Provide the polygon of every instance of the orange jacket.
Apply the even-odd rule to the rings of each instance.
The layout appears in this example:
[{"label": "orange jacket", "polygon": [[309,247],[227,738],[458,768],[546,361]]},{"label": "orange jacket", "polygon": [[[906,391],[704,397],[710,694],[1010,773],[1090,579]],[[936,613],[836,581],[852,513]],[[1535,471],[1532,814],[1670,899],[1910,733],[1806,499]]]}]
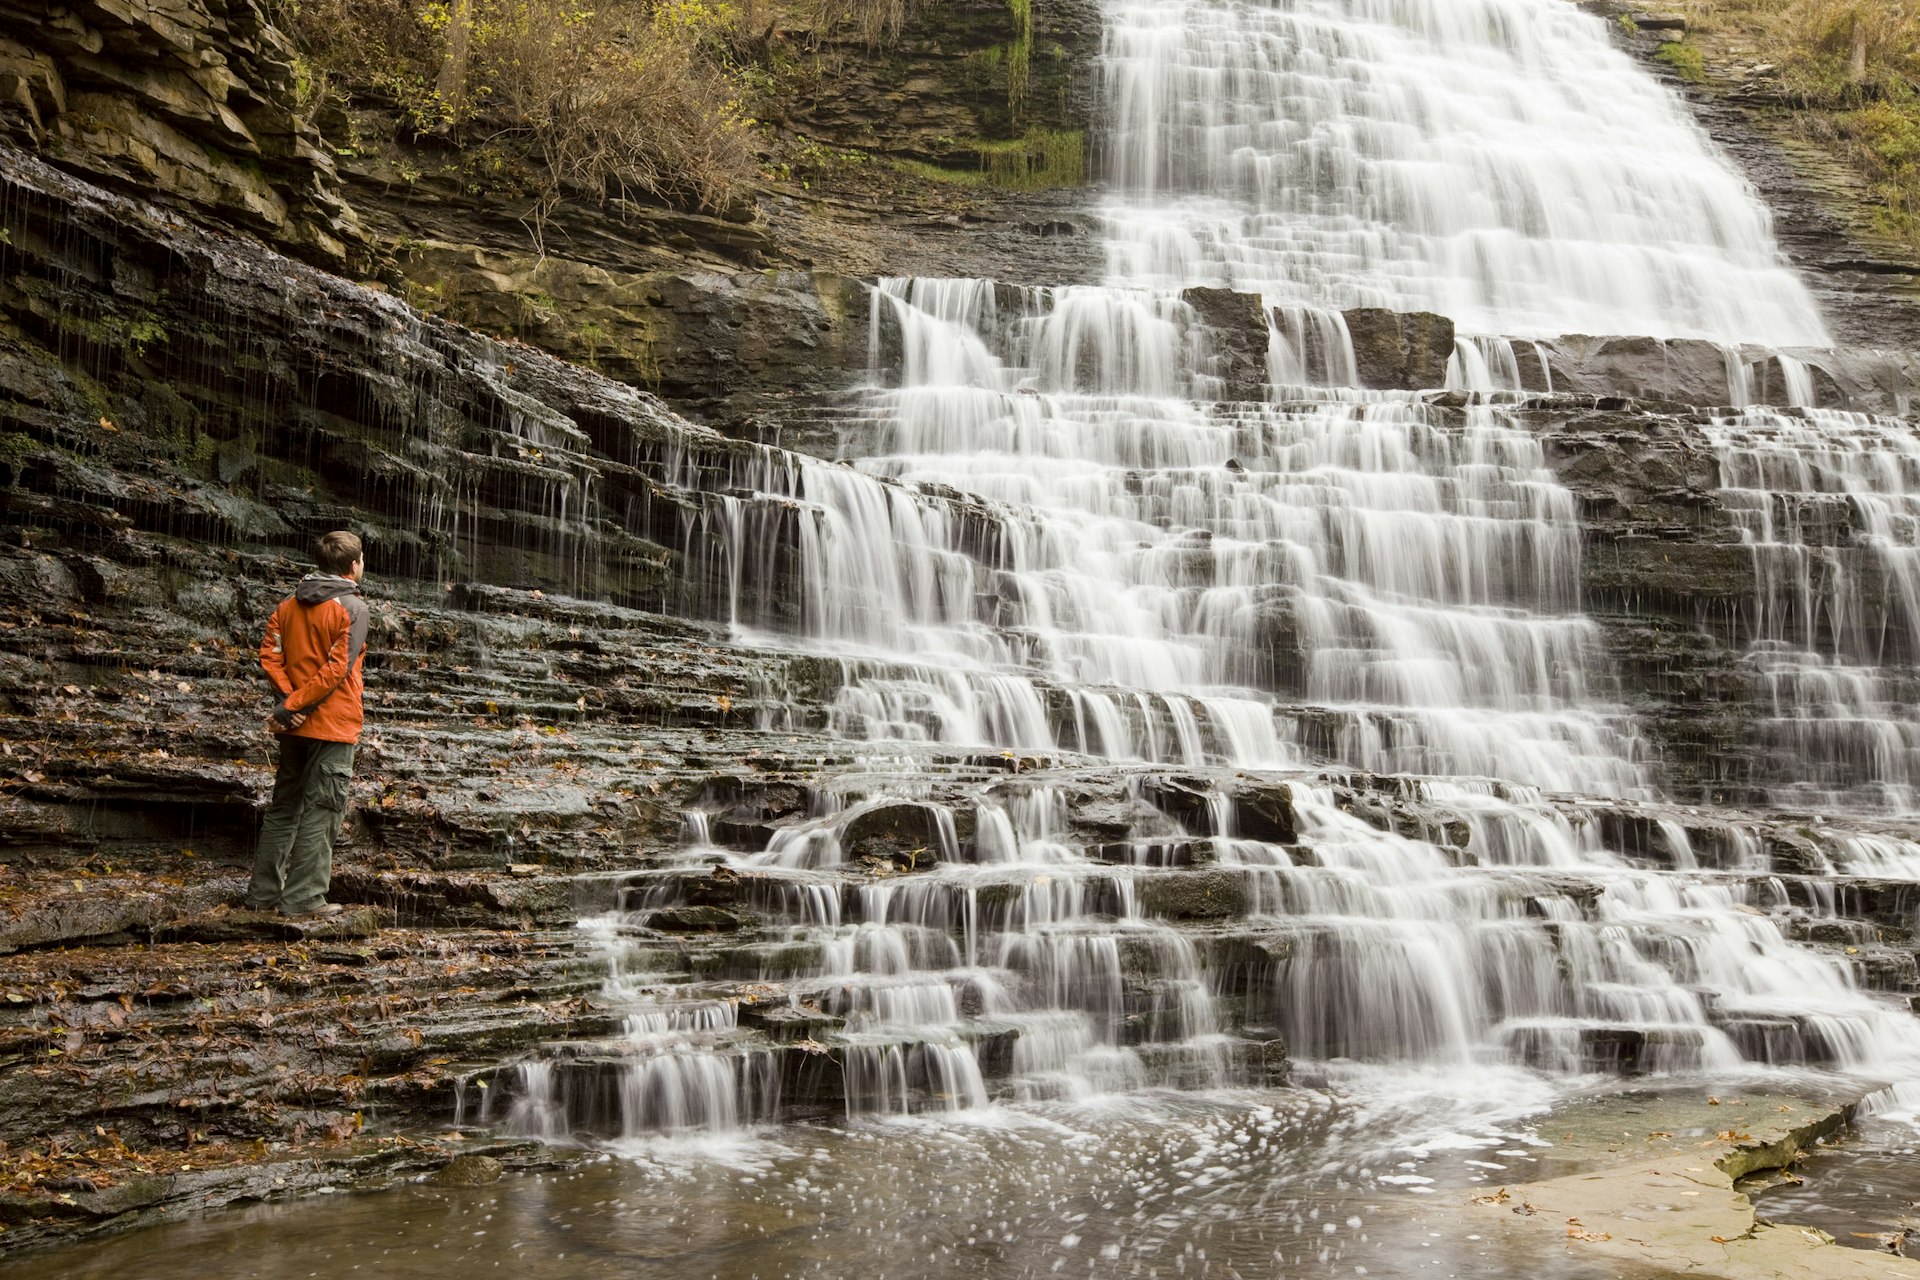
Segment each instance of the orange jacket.
[{"label": "orange jacket", "polygon": [[309,714],[300,728],[287,730],[276,724],[273,731],[319,740],[352,743],[358,740],[363,724],[363,663],[369,611],[353,580],[316,572],[301,580],[294,594],[281,602],[269,620],[259,652],[260,663],[282,696],[274,711]]}]

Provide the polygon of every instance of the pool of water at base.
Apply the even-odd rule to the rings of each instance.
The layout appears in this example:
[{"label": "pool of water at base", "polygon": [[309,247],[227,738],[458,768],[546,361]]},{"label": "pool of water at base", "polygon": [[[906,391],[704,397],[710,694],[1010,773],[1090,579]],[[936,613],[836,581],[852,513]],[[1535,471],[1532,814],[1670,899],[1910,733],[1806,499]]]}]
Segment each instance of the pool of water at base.
[{"label": "pool of water at base", "polygon": [[[1579,1162],[1544,1136],[1548,1114],[1566,1115],[1568,1090],[1519,1071],[1490,1070],[1467,1077],[1373,1081],[1364,1094],[1311,1090],[1141,1095],[1095,1103],[1003,1107],[953,1116],[829,1126],[790,1125],[752,1135],[637,1141],[602,1150],[559,1172],[511,1174],[491,1186],[446,1189],[428,1184],[235,1208],[0,1265],[0,1280],[239,1278],[513,1276],[533,1280],[612,1276],[635,1280],[735,1280],[1119,1277],[1203,1278],[1347,1276],[1538,1280],[1540,1259],[1479,1230],[1461,1210],[1465,1190],[1565,1174]],[[1594,1083],[1585,1105],[1635,1105],[1619,1081]],[[1621,1278],[1618,1265],[1557,1270],[1555,1280]]]},{"label": "pool of water at base", "polygon": [[1867,1117],[1856,1127],[1808,1152],[1792,1169],[1790,1178],[1754,1194],[1757,1213],[1764,1219],[1819,1228],[1846,1246],[1920,1259],[1920,1133],[1909,1116]]}]

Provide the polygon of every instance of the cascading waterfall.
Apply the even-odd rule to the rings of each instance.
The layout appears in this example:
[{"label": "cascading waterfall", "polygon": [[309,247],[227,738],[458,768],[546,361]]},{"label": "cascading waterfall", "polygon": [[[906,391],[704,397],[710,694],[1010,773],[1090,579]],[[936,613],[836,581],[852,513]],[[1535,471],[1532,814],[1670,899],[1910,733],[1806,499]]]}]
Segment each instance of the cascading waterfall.
[{"label": "cascading waterfall", "polygon": [[[1866,1070],[1920,1058],[1920,1033],[1860,987],[1845,959],[1790,942],[1769,911],[1833,915],[1830,890],[1768,876],[1757,837],[1731,826],[1709,843],[1670,818],[1629,849],[1584,797],[1651,798],[1653,779],[1579,601],[1581,526],[1535,435],[1485,397],[1355,391],[1354,352],[1337,308],[1364,305],[1447,313],[1463,331],[1448,382],[1477,389],[1521,386],[1528,336],[1587,331],[1815,345],[1826,333],[1802,286],[1779,263],[1765,211],[1669,96],[1609,46],[1600,21],[1556,0],[1116,4],[1108,15],[1110,285],[1043,288],[976,280],[884,279],[873,293],[872,386],[846,423],[874,452],[834,464],[760,448],[743,452],[694,530],[719,556],[736,632],[831,652],[845,673],[832,727],[909,773],[921,753],[1057,759],[1062,775],[975,783],[970,801],[932,803],[931,781],[837,778],[757,853],[720,849],[695,813],[681,858],[634,877],[624,910],[597,922],[619,996],[656,1011],[630,1034],[619,1132],[726,1128],[765,1114],[781,1082],[741,1047],[737,1027],[683,1025],[722,992],[660,979],[625,933],[717,865],[774,927],[713,977],[776,987],[807,1053],[837,1068],[843,1113],[878,1117],[1138,1090],[1262,1085],[1280,1057],[1570,1073],[1726,1071],[1756,1063]],[[1759,594],[1752,664],[1777,691],[1776,740],[1834,766],[1809,782],[1825,796],[1868,785],[1905,804],[1915,750],[1907,701],[1881,669],[1893,634],[1914,636],[1915,453],[1872,422],[1752,409],[1713,425],[1730,493],[1748,493]],[[1261,292],[1272,312],[1268,399],[1226,403],[1187,285]],[[1291,838],[1251,838],[1217,787],[1176,820],[1147,791],[1169,769],[1290,777]],[[1823,506],[1844,512],[1907,610],[1877,633],[1867,598],[1794,514]],[[1131,779],[1124,820],[1096,842],[1076,822],[1073,770]],[[890,813],[917,825],[902,866],[851,865],[847,834]],[[1315,772],[1329,765],[1400,776],[1380,812]],[[1858,868],[1920,872],[1920,849],[1893,839],[1847,847]],[[535,1070],[514,1115],[545,1132],[557,1086]]]},{"label": "cascading waterfall", "polygon": [[1719,457],[1724,496],[1753,555],[1755,586],[1747,660],[1771,713],[1758,728],[1775,756],[1767,779],[1783,802],[1911,811],[1920,781],[1920,689],[1913,675],[1913,638],[1920,635],[1920,442],[1906,423],[1839,411],[1751,408],[1707,428]]},{"label": "cascading waterfall", "polygon": [[1782,346],[1827,344],[1826,331],[1799,280],[1781,265],[1768,214],[1743,178],[1718,156],[1679,102],[1610,44],[1602,20],[1557,0],[1311,0],[1283,6],[1117,1],[1109,6],[1105,48],[1111,128],[1107,151],[1118,194],[1108,213],[1114,278],[1174,288],[1211,283],[1323,309],[1369,306],[1447,314],[1464,333],[1539,337],[1575,333],[1691,337]]}]

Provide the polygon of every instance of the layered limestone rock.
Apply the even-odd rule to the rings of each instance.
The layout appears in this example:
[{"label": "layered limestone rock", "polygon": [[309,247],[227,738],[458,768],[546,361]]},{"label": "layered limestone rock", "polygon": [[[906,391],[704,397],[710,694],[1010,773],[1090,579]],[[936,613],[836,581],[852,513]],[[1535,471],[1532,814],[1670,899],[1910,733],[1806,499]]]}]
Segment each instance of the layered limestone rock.
[{"label": "layered limestone rock", "polygon": [[569,202],[551,216],[538,252],[529,237],[530,200],[519,192],[491,190],[460,151],[408,141],[390,111],[361,107],[325,114],[353,201],[393,253],[394,271],[418,306],[494,335],[510,336],[649,390],[735,434],[756,436],[751,392],[768,391],[774,403],[813,397],[861,362],[865,337],[861,278],[879,275],[986,275],[1001,279],[1067,282],[1097,278],[1105,260],[1086,201],[1101,25],[1098,7],[1078,0],[911,6],[896,33],[871,38],[854,24],[807,6],[771,9],[754,46],[773,82],[762,124],[776,157],[764,186],[736,207],[716,214],[626,201]]},{"label": "layered limestone rock", "polygon": [[292,254],[338,270],[366,251],[364,231],[341,194],[333,163],[316,130],[301,117],[293,48],[255,0],[160,0],[129,3],[89,0],[66,4],[11,0],[0,13],[0,129],[62,166],[114,187],[258,234]]}]

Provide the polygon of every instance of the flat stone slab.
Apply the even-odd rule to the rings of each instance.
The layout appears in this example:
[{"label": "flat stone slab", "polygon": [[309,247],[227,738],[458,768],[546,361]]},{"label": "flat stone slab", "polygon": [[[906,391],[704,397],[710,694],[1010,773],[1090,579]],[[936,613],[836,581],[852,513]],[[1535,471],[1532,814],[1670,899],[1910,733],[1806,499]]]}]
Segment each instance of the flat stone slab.
[{"label": "flat stone slab", "polygon": [[214,943],[263,941],[348,940],[371,937],[381,929],[383,912],[368,906],[349,906],[337,915],[309,917],[289,916],[240,908],[222,908],[157,927],[154,934],[163,940]]},{"label": "flat stone slab", "polygon": [[1920,1262],[1840,1245],[1821,1230],[1758,1220],[1751,1200],[1734,1186],[1736,1177],[1783,1166],[1807,1145],[1845,1126],[1851,1106],[1772,1095],[1713,1098],[1662,1097],[1647,1109],[1628,1112],[1635,1124],[1652,1119],[1664,1126],[1637,1134],[1620,1126],[1621,1111],[1599,1105],[1583,1116],[1578,1108],[1541,1126],[1542,1134],[1555,1140],[1563,1161],[1591,1160],[1596,1167],[1474,1196],[1463,1207],[1463,1227],[1500,1236],[1511,1246],[1537,1251],[1543,1276],[1598,1263],[1626,1276],[1726,1277],[1730,1280],[1857,1280],[1920,1277]]}]

